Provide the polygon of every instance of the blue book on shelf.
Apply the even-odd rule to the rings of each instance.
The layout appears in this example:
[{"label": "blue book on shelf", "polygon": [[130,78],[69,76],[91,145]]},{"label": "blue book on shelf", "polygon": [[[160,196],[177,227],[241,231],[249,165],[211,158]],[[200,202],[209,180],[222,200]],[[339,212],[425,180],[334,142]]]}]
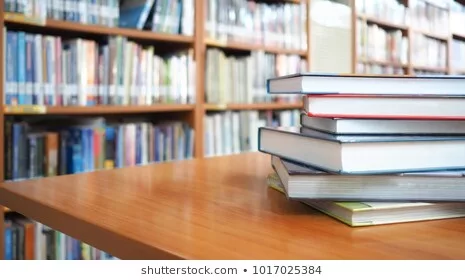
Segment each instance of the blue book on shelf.
[{"label": "blue book on shelf", "polygon": [[26,68],[26,93],[25,104],[30,105],[34,104],[33,103],[33,96],[34,68],[33,60],[34,58],[34,35],[32,34],[26,34],[25,38],[26,42],[26,64],[25,62]]},{"label": "blue book on shelf", "polygon": [[67,146],[67,174],[74,174],[83,172],[83,138],[82,128],[72,127],[69,130],[69,136],[67,140],[68,141]]},{"label": "blue book on shelf", "polygon": [[6,71],[5,104],[8,105],[17,104],[18,82],[17,79],[18,75],[17,68],[17,55],[18,37],[17,32],[7,31],[6,52]]},{"label": "blue book on shelf", "polygon": [[21,105],[25,105],[26,103],[26,36],[25,32],[18,32],[18,41],[17,64],[18,86],[18,104]]},{"label": "blue book on shelf", "polygon": [[124,143],[124,127],[123,125],[119,125],[117,129],[117,139],[116,144],[117,142],[116,157],[116,166],[117,168],[121,168],[124,167],[124,148],[125,150]]},{"label": "blue book on shelf", "polygon": [[13,250],[12,237],[12,232],[11,225],[6,225],[5,228],[4,236],[5,256],[5,260],[11,260],[13,259],[13,255],[12,248]]},{"label": "blue book on shelf", "polygon": [[36,36],[31,34],[31,72],[30,74],[32,75],[31,80],[31,89],[30,104],[38,104],[38,97],[39,93],[37,90],[37,84],[41,82],[37,80],[36,66],[40,57],[37,57],[36,52],[37,45]]},{"label": "blue book on shelf", "polygon": [[88,128],[87,130],[88,134],[89,146],[88,153],[89,167],[89,171],[94,171],[95,169],[95,160],[94,160],[96,155],[94,153],[94,144],[95,146],[94,139],[94,129],[92,128]]},{"label": "blue book on shelf", "polygon": [[120,7],[119,26],[126,28],[143,29],[144,25],[145,25],[148,18],[149,13],[153,6],[155,1],[153,0],[126,0],[121,3]]}]

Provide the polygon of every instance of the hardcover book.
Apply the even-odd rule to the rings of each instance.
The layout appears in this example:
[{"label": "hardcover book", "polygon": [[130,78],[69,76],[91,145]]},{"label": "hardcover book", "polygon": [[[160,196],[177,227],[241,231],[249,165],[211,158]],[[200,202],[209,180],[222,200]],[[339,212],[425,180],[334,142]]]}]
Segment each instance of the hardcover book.
[{"label": "hardcover book", "polygon": [[[350,226],[355,227],[411,222],[414,222],[465,217],[465,203],[461,202],[445,202],[437,203],[415,202],[357,202],[318,200],[314,200],[302,199],[301,202],[334,218]],[[284,187],[281,183],[279,177],[275,172],[267,176],[267,185],[272,188],[280,192],[285,193]]]},{"label": "hardcover book", "polygon": [[450,170],[458,170],[465,169],[465,136],[458,135],[454,136],[405,136],[393,135],[387,136],[365,135],[334,135],[303,127],[259,127],[259,151],[278,156],[291,161],[309,165],[328,172],[344,174],[382,174],[410,172]]},{"label": "hardcover book", "polygon": [[382,94],[391,95],[411,95],[415,96],[426,95],[454,95],[463,96],[465,93],[465,77],[456,75],[422,75],[414,76],[392,75],[364,75],[342,74],[297,73],[299,74],[286,75],[266,80],[268,93],[275,94],[293,93],[298,94],[359,94],[378,95]]}]

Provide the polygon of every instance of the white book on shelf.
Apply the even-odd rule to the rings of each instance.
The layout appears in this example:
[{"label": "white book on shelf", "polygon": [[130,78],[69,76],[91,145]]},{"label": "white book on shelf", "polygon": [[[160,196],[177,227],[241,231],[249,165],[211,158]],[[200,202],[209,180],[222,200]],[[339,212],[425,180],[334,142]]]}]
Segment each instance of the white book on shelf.
[{"label": "white book on shelf", "polygon": [[334,3],[326,0],[315,0],[311,1],[310,18],[311,23],[310,32],[311,39],[310,52],[311,57],[310,64],[311,71],[316,72],[347,73],[352,73],[352,64],[351,21],[351,12],[350,7],[338,3]]}]

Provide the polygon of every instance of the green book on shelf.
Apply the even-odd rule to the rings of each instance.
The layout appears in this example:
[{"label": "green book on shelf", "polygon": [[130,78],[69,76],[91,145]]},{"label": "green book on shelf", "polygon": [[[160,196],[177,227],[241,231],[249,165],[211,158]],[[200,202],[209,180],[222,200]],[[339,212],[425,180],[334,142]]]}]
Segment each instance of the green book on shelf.
[{"label": "green book on shelf", "polygon": [[[431,203],[413,202],[414,203],[392,202],[337,202],[325,200],[320,200],[298,199],[302,202],[352,227],[378,225],[422,221],[465,217],[465,203],[461,202]],[[267,186],[285,194],[285,189],[276,173],[272,173],[267,176]]]}]

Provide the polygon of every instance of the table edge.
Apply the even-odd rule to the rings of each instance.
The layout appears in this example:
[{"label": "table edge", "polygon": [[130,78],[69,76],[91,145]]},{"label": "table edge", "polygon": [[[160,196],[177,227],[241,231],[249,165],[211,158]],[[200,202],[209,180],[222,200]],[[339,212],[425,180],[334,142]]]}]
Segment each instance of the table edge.
[{"label": "table edge", "polygon": [[117,233],[106,228],[104,228],[72,215],[18,194],[3,187],[0,187],[0,205],[3,205],[23,215],[32,220],[37,221],[43,224],[79,240],[89,245],[106,252],[120,259],[137,260],[179,260],[184,258],[158,248],[148,246],[142,242]]}]

